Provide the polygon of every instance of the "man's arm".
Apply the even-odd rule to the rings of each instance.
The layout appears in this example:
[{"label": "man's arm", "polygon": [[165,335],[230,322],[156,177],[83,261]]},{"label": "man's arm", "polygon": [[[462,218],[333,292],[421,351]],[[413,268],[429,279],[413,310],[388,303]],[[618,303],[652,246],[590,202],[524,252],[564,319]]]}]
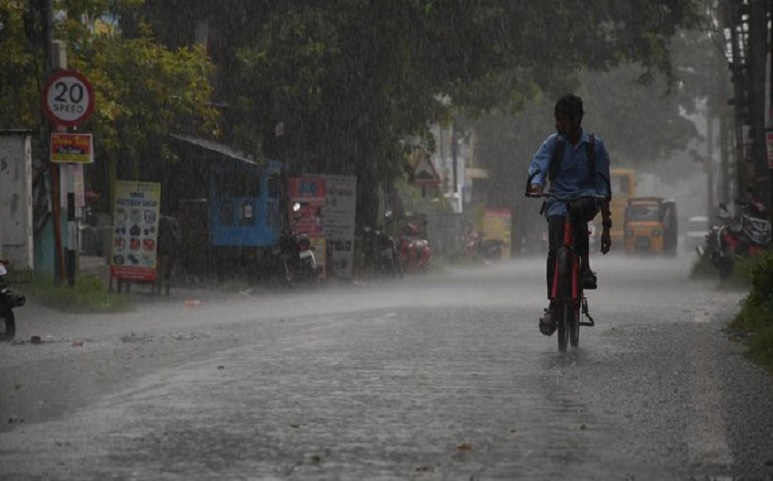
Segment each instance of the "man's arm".
[{"label": "man's arm", "polygon": [[612,226],[612,222],[610,213],[609,202],[607,201],[602,201],[600,204],[600,208],[602,216],[602,225],[605,231],[609,231]]},{"label": "man's arm", "polygon": [[610,161],[608,153],[600,140],[597,140],[598,164],[600,176],[603,178],[603,184],[601,187],[601,194],[607,196],[607,200],[600,202],[600,209],[602,217],[602,223],[601,250],[602,254],[608,253],[611,247],[611,239],[610,232],[612,224],[609,202],[612,196],[610,181]]}]

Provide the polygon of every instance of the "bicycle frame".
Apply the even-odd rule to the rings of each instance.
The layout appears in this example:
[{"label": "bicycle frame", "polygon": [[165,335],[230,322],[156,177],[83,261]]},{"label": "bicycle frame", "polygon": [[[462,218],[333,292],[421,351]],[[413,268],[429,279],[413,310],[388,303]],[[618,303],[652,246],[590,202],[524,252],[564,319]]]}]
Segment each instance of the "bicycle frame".
[{"label": "bicycle frame", "polygon": [[[570,215],[566,215],[564,224],[563,241],[562,247],[568,248],[571,254],[572,265],[571,274],[571,300],[575,301],[583,299],[582,287],[579,281],[580,263],[580,257],[577,253],[574,247],[574,242],[573,227],[571,221]],[[552,286],[551,300],[569,300],[559,298],[559,265],[556,261]]]},{"label": "bicycle frame", "polygon": [[[558,333],[558,346],[560,351],[565,351],[568,343],[576,349],[579,344],[579,326],[586,326],[590,327],[596,325],[590,315],[581,280],[581,257],[575,247],[575,238],[571,212],[572,208],[571,204],[574,199],[557,199],[566,203],[567,211],[564,222],[563,241],[555,253],[555,263],[550,300],[554,306]],[[582,320],[583,315],[588,318],[587,322]],[[568,274],[569,279],[561,279]],[[568,272],[563,272],[568,265]],[[562,286],[569,288],[562,290]]]},{"label": "bicycle frame", "polygon": [[[582,195],[571,197],[565,197],[540,191],[534,195],[530,190],[532,180],[540,171],[536,171],[529,175],[526,184],[525,196],[530,197],[546,197],[565,204],[566,212],[564,227],[563,243],[555,253],[555,268],[551,287],[550,300],[554,310],[553,314],[557,324],[559,351],[565,351],[568,343],[577,348],[579,343],[579,326],[594,326],[595,324],[589,313],[587,301],[583,291],[580,273],[581,269],[581,260],[574,246],[574,230],[572,226],[572,203],[582,198],[586,198],[609,201],[609,196],[593,195]],[[589,319],[586,323],[580,319],[583,315]],[[565,275],[569,275],[570,279],[561,281]],[[607,178],[607,188],[612,192]],[[569,272],[562,274],[569,266]]]}]

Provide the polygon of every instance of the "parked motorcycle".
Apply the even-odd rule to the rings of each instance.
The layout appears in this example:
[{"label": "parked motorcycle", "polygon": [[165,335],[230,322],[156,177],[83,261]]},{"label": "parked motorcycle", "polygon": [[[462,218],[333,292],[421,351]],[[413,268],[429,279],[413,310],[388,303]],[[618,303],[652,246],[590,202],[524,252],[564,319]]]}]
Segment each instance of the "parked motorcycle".
[{"label": "parked motorcycle", "polygon": [[404,271],[421,271],[428,268],[432,259],[432,251],[428,241],[421,233],[417,225],[411,223],[405,226],[400,240],[399,259]]},{"label": "parked motorcycle", "polygon": [[465,248],[468,253],[475,254],[486,260],[499,260],[502,258],[504,250],[504,241],[497,239],[488,239],[486,235],[471,229],[467,234],[465,242]]},{"label": "parked motorcycle", "polygon": [[[322,272],[322,266],[318,265],[314,251],[309,236],[305,234],[298,234],[292,229],[284,232],[280,235],[279,244],[279,254],[281,274],[286,285],[292,286],[298,281],[316,281],[319,276]],[[300,209],[300,204],[296,203],[293,207],[294,213]]]},{"label": "parked motorcycle", "polygon": [[364,252],[371,262],[376,272],[387,275],[403,277],[402,265],[400,261],[396,243],[393,237],[386,232],[381,230],[374,230],[367,226],[363,228]]},{"label": "parked motorcycle", "polygon": [[753,203],[741,203],[741,218],[733,218],[725,204],[720,204],[718,216],[722,221],[720,225],[712,227],[706,236],[705,247],[699,248],[697,253],[701,256],[708,256],[713,264],[719,271],[720,280],[726,279],[732,275],[737,257],[753,257],[764,251],[771,241],[771,225],[768,220],[758,216],[763,213]]},{"label": "parked motorcycle", "polygon": [[4,260],[0,262],[0,341],[10,341],[14,339],[16,329],[15,318],[13,309],[25,305],[26,299],[24,295],[9,288],[7,278],[8,272],[6,266],[7,262]]}]

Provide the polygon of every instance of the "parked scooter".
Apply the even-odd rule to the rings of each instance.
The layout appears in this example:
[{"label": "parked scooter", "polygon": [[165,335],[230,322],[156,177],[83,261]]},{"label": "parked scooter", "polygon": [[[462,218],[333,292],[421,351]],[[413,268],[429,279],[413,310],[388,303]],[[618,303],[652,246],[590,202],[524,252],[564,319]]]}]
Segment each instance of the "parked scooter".
[{"label": "parked scooter", "polygon": [[414,272],[426,270],[429,266],[432,259],[432,251],[428,241],[421,233],[419,229],[416,225],[411,223],[405,226],[400,241],[399,259],[404,271]]},{"label": "parked scooter", "polygon": [[374,230],[367,226],[363,230],[364,251],[375,271],[381,274],[403,277],[402,265],[400,261],[396,243],[393,237],[386,232],[381,230]]},{"label": "parked scooter", "polygon": [[698,253],[701,257],[708,255],[712,263],[719,271],[719,276],[722,281],[732,275],[737,257],[751,257],[759,254],[766,249],[771,240],[771,224],[767,219],[759,217],[765,213],[756,203],[745,202],[740,204],[742,214],[740,218],[733,218],[725,204],[720,204],[718,216],[722,221],[721,225],[712,227],[706,236],[705,247],[698,247]]},{"label": "parked scooter", "polygon": [[[284,281],[288,286],[292,286],[298,281],[316,281],[318,277],[322,272],[322,266],[318,265],[315,254],[308,235],[304,234],[298,234],[292,229],[282,233],[279,242],[279,253],[281,273]],[[293,204],[293,211],[298,212],[300,208],[300,203]]]},{"label": "parked scooter", "polygon": [[493,261],[502,259],[504,249],[504,241],[497,239],[488,239],[485,233],[480,233],[472,228],[466,235],[465,244],[465,248],[468,253],[477,255],[484,259]]},{"label": "parked scooter", "polygon": [[0,263],[0,341],[10,341],[14,339],[16,330],[15,319],[13,309],[24,305],[26,301],[25,295],[12,290],[8,287],[7,276],[8,272],[6,267],[7,261],[3,260]]}]

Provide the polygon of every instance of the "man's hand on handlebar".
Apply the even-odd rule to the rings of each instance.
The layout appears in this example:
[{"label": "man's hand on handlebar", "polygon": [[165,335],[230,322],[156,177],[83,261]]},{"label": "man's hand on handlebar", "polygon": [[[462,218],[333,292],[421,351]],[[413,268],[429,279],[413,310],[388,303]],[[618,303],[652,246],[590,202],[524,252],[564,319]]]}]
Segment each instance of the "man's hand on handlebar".
[{"label": "man's hand on handlebar", "polygon": [[543,194],[543,189],[541,185],[537,184],[531,184],[527,193],[528,197],[539,197]]}]

